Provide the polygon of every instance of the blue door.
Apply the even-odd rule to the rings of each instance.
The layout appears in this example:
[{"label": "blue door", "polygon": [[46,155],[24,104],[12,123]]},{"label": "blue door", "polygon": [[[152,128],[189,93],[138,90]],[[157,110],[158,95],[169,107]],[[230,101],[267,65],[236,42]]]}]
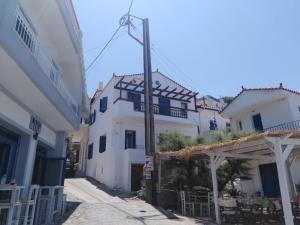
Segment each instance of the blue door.
[{"label": "blue door", "polygon": [[271,164],[267,164],[261,165],[259,167],[261,178],[262,185],[264,193],[264,196],[269,197],[280,197],[280,189],[278,177],[276,162]]},{"label": "blue door", "polygon": [[253,126],[254,124],[255,131],[260,132],[264,130],[263,127],[261,116],[261,114],[256,114],[258,115],[255,115],[252,117],[253,121]]},{"label": "blue door", "polygon": [[159,114],[164,115],[165,115],[169,116],[171,112],[170,111],[170,99],[169,99],[165,97],[161,97],[160,99],[159,97]]}]

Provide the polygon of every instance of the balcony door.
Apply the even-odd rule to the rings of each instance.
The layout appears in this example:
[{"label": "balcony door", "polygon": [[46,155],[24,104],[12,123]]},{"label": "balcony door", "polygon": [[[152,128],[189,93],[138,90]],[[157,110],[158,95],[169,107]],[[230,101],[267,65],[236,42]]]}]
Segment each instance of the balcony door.
[{"label": "balcony door", "polygon": [[261,114],[257,114],[253,116],[252,117],[253,123],[255,131],[259,131],[257,132],[263,131],[264,128],[263,127],[261,116]]},{"label": "balcony door", "polygon": [[169,99],[165,97],[160,97],[159,100],[159,114],[164,115],[165,115],[169,116],[170,114],[170,99]]},{"label": "balcony door", "polygon": [[0,136],[0,184],[9,184],[14,178],[16,162],[16,158],[18,143],[6,138]]}]

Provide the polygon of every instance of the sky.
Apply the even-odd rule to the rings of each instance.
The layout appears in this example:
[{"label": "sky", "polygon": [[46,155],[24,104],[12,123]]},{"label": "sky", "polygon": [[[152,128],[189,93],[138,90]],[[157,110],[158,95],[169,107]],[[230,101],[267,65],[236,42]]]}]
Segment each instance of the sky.
[{"label": "sky", "polygon": [[[278,86],[282,82],[285,87],[300,91],[300,0],[134,0],[131,14],[143,18],[149,18],[152,52],[152,67],[153,71],[157,69],[184,86],[195,91],[199,92],[199,96],[210,94],[216,97],[227,96],[234,96],[241,90],[241,86],[248,87],[269,87]],[[85,66],[87,67],[119,26],[119,20],[128,10],[131,0],[73,0],[74,5],[83,35]],[[126,34],[126,27],[122,28],[111,44],[97,62],[86,74],[89,96],[93,95],[100,81],[107,83],[114,73],[118,75],[138,73],[143,73],[143,50],[141,46]],[[136,36],[141,37],[142,31],[141,21],[134,20]]]}]

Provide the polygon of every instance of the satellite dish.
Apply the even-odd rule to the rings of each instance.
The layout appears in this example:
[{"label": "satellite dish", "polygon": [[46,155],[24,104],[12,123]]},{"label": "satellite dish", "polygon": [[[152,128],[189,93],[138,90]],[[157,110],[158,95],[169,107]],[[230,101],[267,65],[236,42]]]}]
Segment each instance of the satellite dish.
[{"label": "satellite dish", "polygon": [[160,82],[159,81],[155,81],[155,84],[159,86],[160,84]]}]

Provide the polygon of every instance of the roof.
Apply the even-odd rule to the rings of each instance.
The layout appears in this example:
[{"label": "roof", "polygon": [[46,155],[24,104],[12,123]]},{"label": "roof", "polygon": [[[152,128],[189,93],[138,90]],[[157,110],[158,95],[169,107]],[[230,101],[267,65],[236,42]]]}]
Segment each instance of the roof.
[{"label": "roof", "polygon": [[[233,140],[224,142],[211,144],[201,145],[185,148],[181,150],[173,152],[162,152],[158,153],[159,156],[164,157],[173,157],[180,158],[184,159],[189,158],[194,155],[204,154],[208,152],[209,151],[220,151],[225,149],[231,149],[233,150],[238,148],[245,144],[253,142],[258,142],[264,140],[268,137],[278,137],[289,136],[289,138],[300,138],[300,131],[293,132],[287,131],[280,131],[278,132],[267,132],[260,134],[256,134],[245,137],[243,137],[237,140]],[[249,148],[249,146],[246,147]]]},{"label": "roof", "polygon": [[[168,79],[176,84],[182,88],[192,92],[191,90],[185,87],[176,81],[172,79],[166,75],[162,73],[157,69],[158,70],[151,72],[154,73],[159,73],[159,74],[167,79]],[[138,76],[142,76],[145,74],[143,73],[138,73],[136,74],[132,74],[122,75],[118,75],[114,74],[114,77],[123,77]]]},{"label": "roof", "polygon": [[224,112],[227,108],[231,106],[234,101],[242,94],[247,91],[276,91],[281,90],[286,91],[290,93],[295,94],[300,96],[300,92],[286,88],[283,87],[282,83],[278,86],[280,87],[276,87],[260,88],[244,88],[242,85],[242,91],[235,96],[231,103],[227,104],[221,111],[220,113]]}]

